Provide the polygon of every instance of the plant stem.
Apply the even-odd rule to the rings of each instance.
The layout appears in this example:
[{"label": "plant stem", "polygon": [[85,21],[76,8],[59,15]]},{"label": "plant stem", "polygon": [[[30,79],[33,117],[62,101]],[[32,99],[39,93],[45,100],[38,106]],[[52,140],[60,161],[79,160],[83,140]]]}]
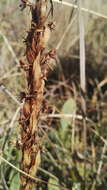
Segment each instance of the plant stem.
[{"label": "plant stem", "polygon": [[[41,141],[41,137],[40,137],[38,124],[40,112],[42,108],[43,95],[44,91],[44,87],[45,83],[44,80],[46,69],[43,70],[43,59],[45,64],[45,61],[46,63],[44,50],[48,41],[49,37],[49,32],[50,30],[48,26],[45,22],[47,17],[46,11],[47,5],[47,0],[37,0],[39,1],[35,1],[35,4],[29,5],[30,7],[32,17],[31,28],[29,32],[25,41],[26,43],[26,50],[25,55],[27,60],[26,63],[21,62],[26,73],[27,81],[27,93],[26,93],[23,101],[24,101],[20,116],[21,140],[22,155],[21,168],[23,171],[32,176],[35,176],[36,173],[41,161],[40,154],[41,144],[40,146]],[[20,190],[32,190],[33,188],[33,183],[30,178],[27,177],[23,175],[21,175],[21,183]],[[22,6],[25,8],[25,4]]]}]

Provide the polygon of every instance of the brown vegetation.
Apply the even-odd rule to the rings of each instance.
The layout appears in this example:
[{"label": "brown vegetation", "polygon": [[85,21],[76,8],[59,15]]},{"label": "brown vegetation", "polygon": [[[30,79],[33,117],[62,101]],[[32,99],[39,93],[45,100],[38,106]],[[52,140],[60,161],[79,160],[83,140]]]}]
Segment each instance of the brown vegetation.
[{"label": "brown vegetation", "polygon": [[[31,28],[29,32],[25,41],[26,45],[26,50],[25,54],[26,58],[26,62],[20,61],[21,66],[24,70],[26,72],[27,84],[27,93],[23,92],[22,95],[24,95],[23,107],[21,110],[20,122],[21,132],[21,142],[22,156],[21,169],[28,174],[32,176],[35,176],[37,169],[40,164],[41,160],[40,156],[41,148],[41,141],[39,125],[39,118],[43,105],[42,106],[43,100],[43,98],[45,81],[47,78],[47,74],[49,70],[49,63],[51,59],[53,59],[53,51],[48,51],[50,52],[46,53],[45,50],[48,40],[50,36],[50,32],[52,28],[52,23],[46,23],[47,18],[48,14],[47,9],[47,1],[45,0],[40,0],[38,1],[34,4],[26,3],[28,2],[23,0],[21,5],[23,10],[26,6],[30,6],[31,13],[32,15]],[[31,179],[21,175],[21,190],[30,190],[34,187],[32,187]]]}]

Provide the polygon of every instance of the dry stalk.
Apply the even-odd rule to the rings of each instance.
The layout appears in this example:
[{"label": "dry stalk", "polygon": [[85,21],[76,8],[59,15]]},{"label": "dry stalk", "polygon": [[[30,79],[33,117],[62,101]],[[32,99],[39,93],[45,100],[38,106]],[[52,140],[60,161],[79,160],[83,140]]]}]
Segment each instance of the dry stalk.
[{"label": "dry stalk", "polygon": [[[41,148],[41,137],[40,137],[38,124],[39,120],[39,116],[42,109],[42,104],[44,97],[43,97],[45,81],[47,77],[48,72],[51,66],[50,64],[54,61],[55,50],[52,50],[47,53],[46,53],[45,49],[50,36],[50,32],[53,28],[53,23],[51,22],[48,23],[46,22],[48,14],[47,11],[47,0],[36,0],[34,4],[32,4],[26,0],[21,0],[22,4],[21,3],[21,7],[23,10],[26,6],[30,6],[31,16],[32,14],[31,28],[29,32],[25,41],[26,45],[26,53],[25,51],[26,62],[25,62],[21,60],[20,63],[21,66],[24,70],[26,74],[27,82],[27,93],[23,92],[22,94],[23,98],[23,107],[21,110],[20,118],[21,138],[22,159],[21,164],[21,170],[34,177],[40,164],[41,160],[40,156]],[[33,183],[30,178],[27,177],[23,175],[21,175],[21,185],[20,190],[32,190],[33,188]]]}]

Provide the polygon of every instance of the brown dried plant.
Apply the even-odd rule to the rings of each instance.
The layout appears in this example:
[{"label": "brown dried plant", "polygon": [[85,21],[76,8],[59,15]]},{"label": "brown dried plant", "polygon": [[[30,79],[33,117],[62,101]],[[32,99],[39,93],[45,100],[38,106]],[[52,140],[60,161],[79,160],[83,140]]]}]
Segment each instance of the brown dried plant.
[{"label": "brown dried plant", "polygon": [[[38,124],[39,120],[39,116],[41,112],[42,108],[45,81],[47,77],[47,75],[49,71],[52,66],[51,65],[54,59],[55,54],[55,50],[52,50],[46,53],[45,49],[50,36],[50,33],[53,28],[53,22],[47,22],[47,18],[50,12],[51,11],[47,11],[47,0],[38,0],[33,4],[32,4],[26,0],[21,0],[21,7],[23,10],[26,6],[30,6],[31,16],[32,14],[31,28],[25,40],[26,48],[25,54],[26,62],[21,60],[20,62],[21,68],[25,71],[26,75],[27,83],[27,93],[23,92],[22,93],[23,103],[23,107],[21,110],[20,117],[19,122],[20,120],[21,136],[21,144],[22,154],[21,169],[28,174],[32,176],[35,176],[37,169],[40,164],[41,160],[40,156],[41,148],[41,138],[39,134],[39,129]],[[33,182],[27,177],[23,175],[21,175],[21,185],[20,189],[23,190],[29,190],[33,189]],[[52,7],[52,3],[51,1],[51,5]]]}]

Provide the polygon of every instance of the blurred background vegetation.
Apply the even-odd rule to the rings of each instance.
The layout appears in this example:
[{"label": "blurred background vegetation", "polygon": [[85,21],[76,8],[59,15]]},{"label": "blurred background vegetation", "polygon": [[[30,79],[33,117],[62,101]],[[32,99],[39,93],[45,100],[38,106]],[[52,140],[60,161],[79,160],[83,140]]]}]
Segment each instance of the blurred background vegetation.
[{"label": "blurred background vegetation", "polygon": [[[56,23],[56,29],[52,33],[49,43],[49,49],[56,48],[57,50],[57,63],[55,69],[50,73],[47,83],[46,81],[45,100],[45,104],[48,105],[48,114],[47,119],[41,116],[40,127],[44,136],[43,140],[42,163],[38,171],[37,177],[47,182],[46,184],[42,183],[36,183],[36,189],[41,190],[48,190],[61,189],[61,187],[55,187],[48,184],[52,183],[70,190],[81,190],[85,189],[90,190],[107,190],[107,105],[107,19],[106,19],[84,12],[85,34],[86,68],[87,94],[86,92],[85,98],[87,110],[87,148],[84,153],[83,126],[81,100],[80,77],[79,65],[80,61],[79,52],[79,34],[78,11],[70,7],[54,3],[54,19]],[[24,55],[25,45],[23,42],[30,27],[29,10],[21,12],[19,8],[20,1],[10,0],[1,0],[0,3],[0,155],[17,168],[19,168],[20,160],[20,150],[17,142],[20,138],[19,123],[18,125],[20,98],[20,93],[26,86],[24,75],[19,66],[19,59]],[[19,172],[11,167],[9,164],[0,160],[0,190],[19,190]],[[107,15],[107,4],[106,0],[93,0],[93,2],[89,0],[83,0],[83,7]],[[70,114],[69,118],[62,117],[62,114]],[[69,0],[70,3],[74,3],[77,1]],[[66,35],[62,38],[66,30]],[[84,170],[84,162],[86,166]]]}]

